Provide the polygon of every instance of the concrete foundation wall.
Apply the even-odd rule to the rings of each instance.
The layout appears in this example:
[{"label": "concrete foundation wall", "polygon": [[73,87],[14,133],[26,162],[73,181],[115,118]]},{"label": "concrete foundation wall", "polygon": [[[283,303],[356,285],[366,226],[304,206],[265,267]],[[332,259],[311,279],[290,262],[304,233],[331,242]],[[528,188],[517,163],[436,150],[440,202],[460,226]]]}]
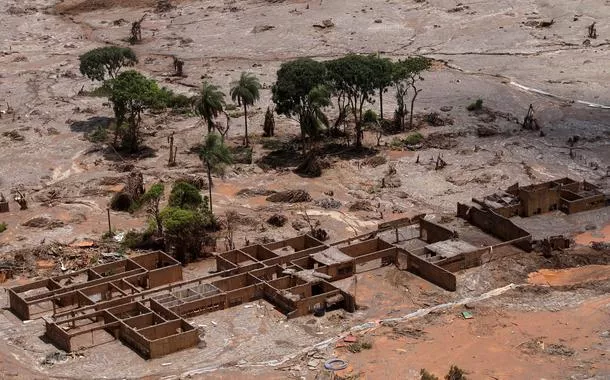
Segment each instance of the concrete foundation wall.
[{"label": "concrete foundation wall", "polygon": [[420,219],[420,238],[428,243],[432,244],[441,241],[448,240],[452,239],[454,235],[452,231],[446,228],[432,222],[428,221],[424,219]]},{"label": "concrete foundation wall", "polygon": [[153,270],[148,273],[148,284],[149,288],[153,288],[157,287],[171,283],[182,281],[182,268],[179,266],[171,266],[167,267]]},{"label": "concrete foundation wall", "polygon": [[195,346],[199,343],[199,338],[197,330],[190,330],[171,336],[150,342],[150,358],[158,358],[171,353]]},{"label": "concrete foundation wall", "polygon": [[476,207],[471,207],[458,203],[458,215],[484,231],[504,241],[508,241],[517,240],[514,245],[528,252],[532,250],[531,243],[531,235],[525,230],[517,226],[510,220],[490,210],[482,210]]},{"label": "concrete foundation wall", "polygon": [[425,260],[405,251],[403,251],[398,253],[398,255],[407,255],[407,270],[421,277],[430,282],[435,284],[448,291],[455,291],[457,286],[456,283],[456,277],[451,273]]}]

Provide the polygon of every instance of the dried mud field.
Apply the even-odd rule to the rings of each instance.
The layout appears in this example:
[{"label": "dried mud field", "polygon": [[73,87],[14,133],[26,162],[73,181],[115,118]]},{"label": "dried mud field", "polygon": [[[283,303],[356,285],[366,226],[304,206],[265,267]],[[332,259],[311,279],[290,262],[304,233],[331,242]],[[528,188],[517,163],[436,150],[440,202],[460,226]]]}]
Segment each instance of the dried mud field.
[{"label": "dried mud field", "polygon": [[[0,5],[0,191],[10,200],[10,212],[0,214],[8,229],[0,234],[0,270],[20,258],[20,268],[1,284],[5,288],[35,278],[87,266],[118,248],[114,242],[100,242],[107,229],[107,208],[111,196],[122,188],[127,167],[141,171],[146,186],[158,181],[169,183],[186,175],[205,177],[204,167],[192,148],[201,141],[206,129],[197,116],[167,113],[144,116],[144,140],[148,154],[135,157],[120,154],[107,145],[86,138],[112,121],[113,113],[106,98],[83,95],[99,86],[79,74],[79,55],[106,44],[127,46],[131,23],[143,17],[141,43],[131,46],[140,61],[134,68],[179,94],[194,95],[204,78],[220,86],[225,93],[242,71],[256,74],[262,82],[261,98],[250,111],[249,127],[253,148],[253,164],[232,164],[213,186],[214,211],[221,219],[230,210],[240,217],[234,235],[236,246],[289,238],[309,231],[304,215],[320,223],[334,241],[374,230],[380,222],[423,212],[438,223],[455,223],[456,205],[519,183],[524,185],[565,177],[587,181],[610,191],[610,4],[607,0],[506,1],[392,0],[247,0],[243,1],[171,0],[172,9],[159,11],[155,0],[1,0]],[[334,376],[346,379],[418,379],[422,367],[442,377],[453,363],[466,370],[469,379],[606,379],[610,377],[610,251],[591,249],[591,242],[610,242],[610,207],[566,216],[557,212],[514,221],[538,238],[563,234],[575,239],[575,247],[550,258],[512,248],[515,254],[458,273],[458,292],[447,292],[407,272],[387,267],[366,272],[335,284],[355,294],[360,307],[354,314],[335,310],[319,318],[312,316],[288,320],[264,300],[191,319],[205,331],[205,344],[148,362],[120,342],[112,341],[65,356],[45,340],[42,320],[21,321],[9,310],[7,293],[0,294],[0,379],[124,379],[240,379],[331,378],[322,363],[337,356],[350,364]],[[434,59],[432,70],[425,72],[415,109],[416,123],[425,140],[418,150],[395,150],[391,142],[409,133],[382,136],[378,147],[374,134],[365,133],[365,153],[330,148],[324,158],[330,165],[319,178],[304,178],[292,172],[302,159],[296,144],[300,129],[295,121],[276,115],[275,137],[261,138],[265,111],[271,103],[271,87],[281,63],[301,57],[329,60],[349,53],[378,53],[394,60],[419,54]],[[295,204],[267,202],[264,195],[243,196],[243,190],[307,190],[314,202]],[[147,213],[109,212],[117,232],[146,228]],[[243,113],[231,114],[228,144],[239,147],[244,131]],[[215,265],[210,258],[183,267],[187,279],[208,273]],[[520,125],[531,103],[544,133],[522,130]],[[389,165],[395,165],[400,187],[379,187]],[[168,168],[168,136],[174,133],[178,165]],[[279,212],[289,219],[283,227],[273,227],[264,221]],[[20,211],[13,198],[18,190],[28,197],[28,210]],[[183,77],[172,76],[174,55],[185,62]],[[484,100],[484,112],[468,112],[465,107],[479,98]],[[435,112],[447,123],[437,126],[427,123],[425,115]],[[387,115],[396,107],[392,90],[383,99]],[[598,38],[587,39],[587,25],[596,22]],[[321,207],[331,193],[339,208]],[[366,342],[368,349],[354,350],[351,341]],[[371,207],[353,212],[356,202],[365,202]],[[448,166],[434,170],[439,155]],[[332,120],[338,113],[331,106],[326,111]],[[370,165],[376,156],[383,158],[383,165]],[[216,248],[224,251],[222,230]],[[400,318],[396,323],[381,323],[385,318]],[[320,28],[324,20],[332,20],[332,27]],[[480,134],[481,128],[493,129],[493,134]],[[567,141],[579,137],[571,150]],[[552,19],[550,27],[536,26]],[[462,318],[465,310],[474,318]]]}]

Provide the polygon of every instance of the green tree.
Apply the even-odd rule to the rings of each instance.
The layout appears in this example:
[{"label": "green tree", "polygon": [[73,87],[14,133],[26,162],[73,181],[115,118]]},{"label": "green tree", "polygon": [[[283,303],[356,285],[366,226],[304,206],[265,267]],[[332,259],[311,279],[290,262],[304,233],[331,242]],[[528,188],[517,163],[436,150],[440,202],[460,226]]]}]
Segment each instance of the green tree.
[{"label": "green tree", "polygon": [[375,85],[379,96],[379,117],[382,121],[384,117],[383,106],[383,94],[387,92],[387,88],[392,85],[393,64],[391,60],[387,58],[382,58],[378,55],[371,55],[369,58],[372,69],[375,73],[374,78]]},{"label": "green tree", "polygon": [[161,213],[161,218],[163,226],[166,250],[173,253],[177,259],[184,263],[186,263],[201,253],[201,246],[205,236],[207,228],[213,224],[213,219],[210,214],[201,210],[183,209],[175,207],[167,207]]},{"label": "green tree", "polygon": [[401,126],[404,130],[404,119],[407,113],[406,106],[406,100],[409,89],[413,92],[410,102],[410,111],[409,128],[413,128],[413,111],[415,102],[418,94],[423,90],[417,87],[417,81],[425,79],[420,75],[423,71],[428,70],[431,66],[430,60],[424,57],[415,56],[417,57],[410,57],[404,60],[400,60],[394,64],[393,73],[393,82],[396,89],[396,98],[398,106],[397,110],[397,114],[401,119]]},{"label": "green tree", "polygon": [[362,127],[363,107],[366,102],[372,102],[372,98],[378,86],[378,82],[375,78],[376,74],[376,66],[372,57],[363,55],[350,54],[343,57],[326,62],[326,66],[328,70],[335,89],[344,93],[348,99],[348,103],[354,117],[356,132],[356,146],[361,148],[362,144],[363,131]]},{"label": "green tree", "polygon": [[219,88],[219,87],[204,81],[199,95],[195,100],[195,111],[206,123],[208,127],[208,133],[212,132],[213,128],[215,128],[214,119],[220,115],[223,111],[225,106],[225,101],[224,99],[225,95]]},{"label": "green tree", "polygon": [[299,121],[303,142],[303,151],[306,152],[306,136],[309,136],[314,139],[319,137],[321,131],[329,126],[329,120],[321,109],[331,104],[330,97],[331,94],[327,87],[323,85],[317,85],[308,93],[304,103],[304,109],[300,113]]},{"label": "green tree", "polygon": [[103,81],[108,77],[115,78],[123,67],[134,66],[138,61],[136,56],[132,49],[128,48],[113,46],[102,47],[91,50],[79,57],[80,63],[80,73],[92,80]]},{"label": "green tree", "polygon": [[238,105],[243,106],[244,110],[245,130],[245,135],[244,144],[249,147],[248,132],[248,121],[247,106],[252,105],[259,100],[260,96],[259,92],[261,85],[257,77],[252,74],[242,72],[239,80],[232,83],[231,86],[230,95],[233,101],[238,103]]},{"label": "green tree", "polygon": [[204,201],[198,189],[194,186],[188,183],[184,182],[176,182],[172,188],[168,202],[169,207],[174,207],[184,209],[195,209],[200,208]]},{"label": "green tree", "polygon": [[215,133],[209,133],[206,137],[203,145],[200,149],[199,154],[200,158],[205,166],[207,171],[209,194],[209,210],[213,215],[212,204],[212,171],[220,169],[223,165],[232,163],[232,159],[231,154],[227,146],[225,146],[221,138],[221,136]]},{"label": "green tree", "polygon": [[110,88],[110,95],[109,99],[113,104],[113,108],[115,113],[117,128],[117,136],[121,129],[122,125],[127,117],[127,128],[123,135],[123,144],[130,152],[134,152],[138,151],[140,142],[139,129],[141,122],[142,113],[146,110],[152,108],[156,109],[164,107],[163,97],[157,83],[153,80],[146,77],[134,70],[130,70],[121,73],[115,78],[106,83]]},{"label": "green tree", "polygon": [[308,58],[302,58],[283,63],[277,73],[277,79],[272,88],[272,99],[276,106],[276,112],[299,122],[304,150],[305,150],[305,137],[307,133],[312,131],[312,126],[319,125],[315,121],[321,119],[321,108],[330,103],[330,93],[325,85],[327,84],[327,71],[325,65],[321,63]]},{"label": "green tree", "polygon": [[163,197],[164,193],[164,185],[161,183],[156,183],[143,195],[140,201],[141,203],[146,205],[146,211],[150,214],[154,221],[156,225],[158,234],[161,236],[163,234],[163,230],[162,221],[160,213],[160,202]]}]

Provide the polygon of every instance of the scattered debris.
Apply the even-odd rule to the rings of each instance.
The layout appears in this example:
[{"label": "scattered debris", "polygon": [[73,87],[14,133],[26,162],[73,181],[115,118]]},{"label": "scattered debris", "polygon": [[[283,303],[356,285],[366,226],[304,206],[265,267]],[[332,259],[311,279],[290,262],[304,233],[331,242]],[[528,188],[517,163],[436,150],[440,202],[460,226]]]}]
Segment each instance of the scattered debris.
[{"label": "scattered debris", "polygon": [[268,196],[276,193],[276,191],[260,188],[245,188],[240,190],[235,194],[238,195],[236,196],[245,197]]},{"label": "scattered debris", "polygon": [[461,314],[464,319],[471,319],[473,318],[473,314],[471,312],[467,311],[463,311]]},{"label": "scattered debris", "polygon": [[252,33],[259,33],[275,29],[275,26],[271,25],[257,25],[252,29]]},{"label": "scattered debris", "polygon": [[281,227],[285,225],[287,221],[287,217],[281,214],[274,214],[274,215],[270,217],[267,221],[268,224],[278,227]]},{"label": "scattered debris", "polygon": [[314,201],[314,205],[321,207],[325,209],[337,209],[341,207],[341,202],[332,198],[325,198]]},{"label": "scattered debris", "polygon": [[334,22],[330,19],[324,19],[321,24],[313,24],[313,27],[321,29],[331,28],[335,26]]},{"label": "scattered debris", "polygon": [[275,193],[267,197],[266,200],[270,202],[295,203],[304,202],[310,202],[312,199],[309,193],[304,190],[289,190]]},{"label": "scattered debris", "polygon": [[397,188],[401,186],[401,180],[397,173],[394,163],[390,163],[386,172],[385,176],[382,178],[381,185],[382,188]]},{"label": "scattered debris", "polygon": [[484,125],[479,125],[477,128],[477,136],[480,137],[489,137],[494,136],[498,134],[498,130],[494,126]]},{"label": "scattered debris", "polygon": [[597,38],[597,31],[595,26],[597,22],[593,22],[592,24],[588,26],[588,38],[595,39]]},{"label": "scattered debris", "polygon": [[293,171],[296,173],[303,176],[312,178],[315,177],[320,177],[322,174],[322,170],[330,167],[329,163],[319,157],[319,153],[312,151],[305,158],[305,160]]},{"label": "scattered debris", "polygon": [[552,26],[554,23],[554,19],[553,19],[549,21],[542,20],[544,21],[539,21],[537,25],[535,26],[538,28],[546,28]]},{"label": "scattered debris", "polygon": [[24,141],[25,139],[25,137],[16,130],[10,130],[12,131],[3,132],[2,135],[9,138],[13,141]]},{"label": "scattered debris", "polygon": [[348,363],[344,360],[335,358],[333,359],[327,360],[324,364],[324,368],[328,370],[335,371],[343,370],[343,369],[347,368]]},{"label": "scattered debris", "polygon": [[365,200],[360,200],[351,204],[349,208],[349,211],[372,211],[375,209],[374,208],[369,201]]}]

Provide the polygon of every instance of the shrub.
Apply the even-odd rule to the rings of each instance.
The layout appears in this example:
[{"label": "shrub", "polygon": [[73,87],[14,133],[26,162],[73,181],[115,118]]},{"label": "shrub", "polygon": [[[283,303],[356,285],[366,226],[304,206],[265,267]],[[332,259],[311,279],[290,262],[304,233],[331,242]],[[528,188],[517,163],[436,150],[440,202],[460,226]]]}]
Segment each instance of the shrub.
[{"label": "shrub", "polygon": [[132,208],[133,202],[131,198],[126,192],[120,192],[113,195],[110,202],[110,208],[115,211],[128,211]]},{"label": "shrub", "polygon": [[430,373],[425,369],[421,369],[420,372],[420,376],[421,374],[420,380],[439,380],[439,378]]},{"label": "shrub", "polygon": [[472,111],[481,110],[483,105],[483,100],[479,98],[479,99],[476,100],[476,102],[472,103],[471,104],[467,106],[467,110],[470,111]]},{"label": "shrub", "polygon": [[238,146],[229,148],[234,163],[247,164],[252,164],[252,159],[253,151],[252,147],[246,146]]},{"label": "shrub", "polygon": [[363,116],[363,122],[366,123],[374,123],[378,120],[378,116],[374,110],[369,109],[367,110],[366,110]]},{"label": "shrub", "polygon": [[202,212],[199,210],[183,209],[174,207],[167,207],[161,213],[161,218],[163,226],[164,238],[166,245],[166,250],[173,253],[181,262],[187,262],[199,255],[201,251],[202,244],[206,236],[206,229],[214,225],[215,221],[212,215],[208,212]]},{"label": "shrub", "polygon": [[97,87],[90,91],[83,91],[82,94],[86,96],[93,97],[107,97],[111,95],[111,89],[109,86],[105,85],[100,85],[102,86]]},{"label": "shrub", "polygon": [[148,230],[144,232],[138,232],[133,230],[129,230],[125,235],[121,243],[122,246],[126,248],[133,249],[138,248],[148,241],[152,235],[150,231]]},{"label": "shrub", "polygon": [[168,204],[172,207],[183,209],[195,209],[202,205],[203,199],[198,189],[194,186],[188,183],[182,182],[176,182],[171,191]]},{"label": "shrub", "polygon": [[4,232],[5,230],[6,232],[7,227],[7,223],[3,222],[1,223],[0,224],[0,233]]},{"label": "shrub", "polygon": [[415,145],[421,142],[424,138],[422,134],[418,132],[417,132],[408,136],[403,140],[404,144],[409,145]]},{"label": "shrub", "polygon": [[104,142],[106,141],[108,136],[108,132],[107,128],[100,126],[99,126],[92,132],[87,134],[86,137],[90,142],[94,142],[95,143],[100,142]]},{"label": "shrub", "polygon": [[445,380],[467,380],[466,376],[464,371],[458,367],[454,365],[452,365],[449,372],[445,377]]}]

